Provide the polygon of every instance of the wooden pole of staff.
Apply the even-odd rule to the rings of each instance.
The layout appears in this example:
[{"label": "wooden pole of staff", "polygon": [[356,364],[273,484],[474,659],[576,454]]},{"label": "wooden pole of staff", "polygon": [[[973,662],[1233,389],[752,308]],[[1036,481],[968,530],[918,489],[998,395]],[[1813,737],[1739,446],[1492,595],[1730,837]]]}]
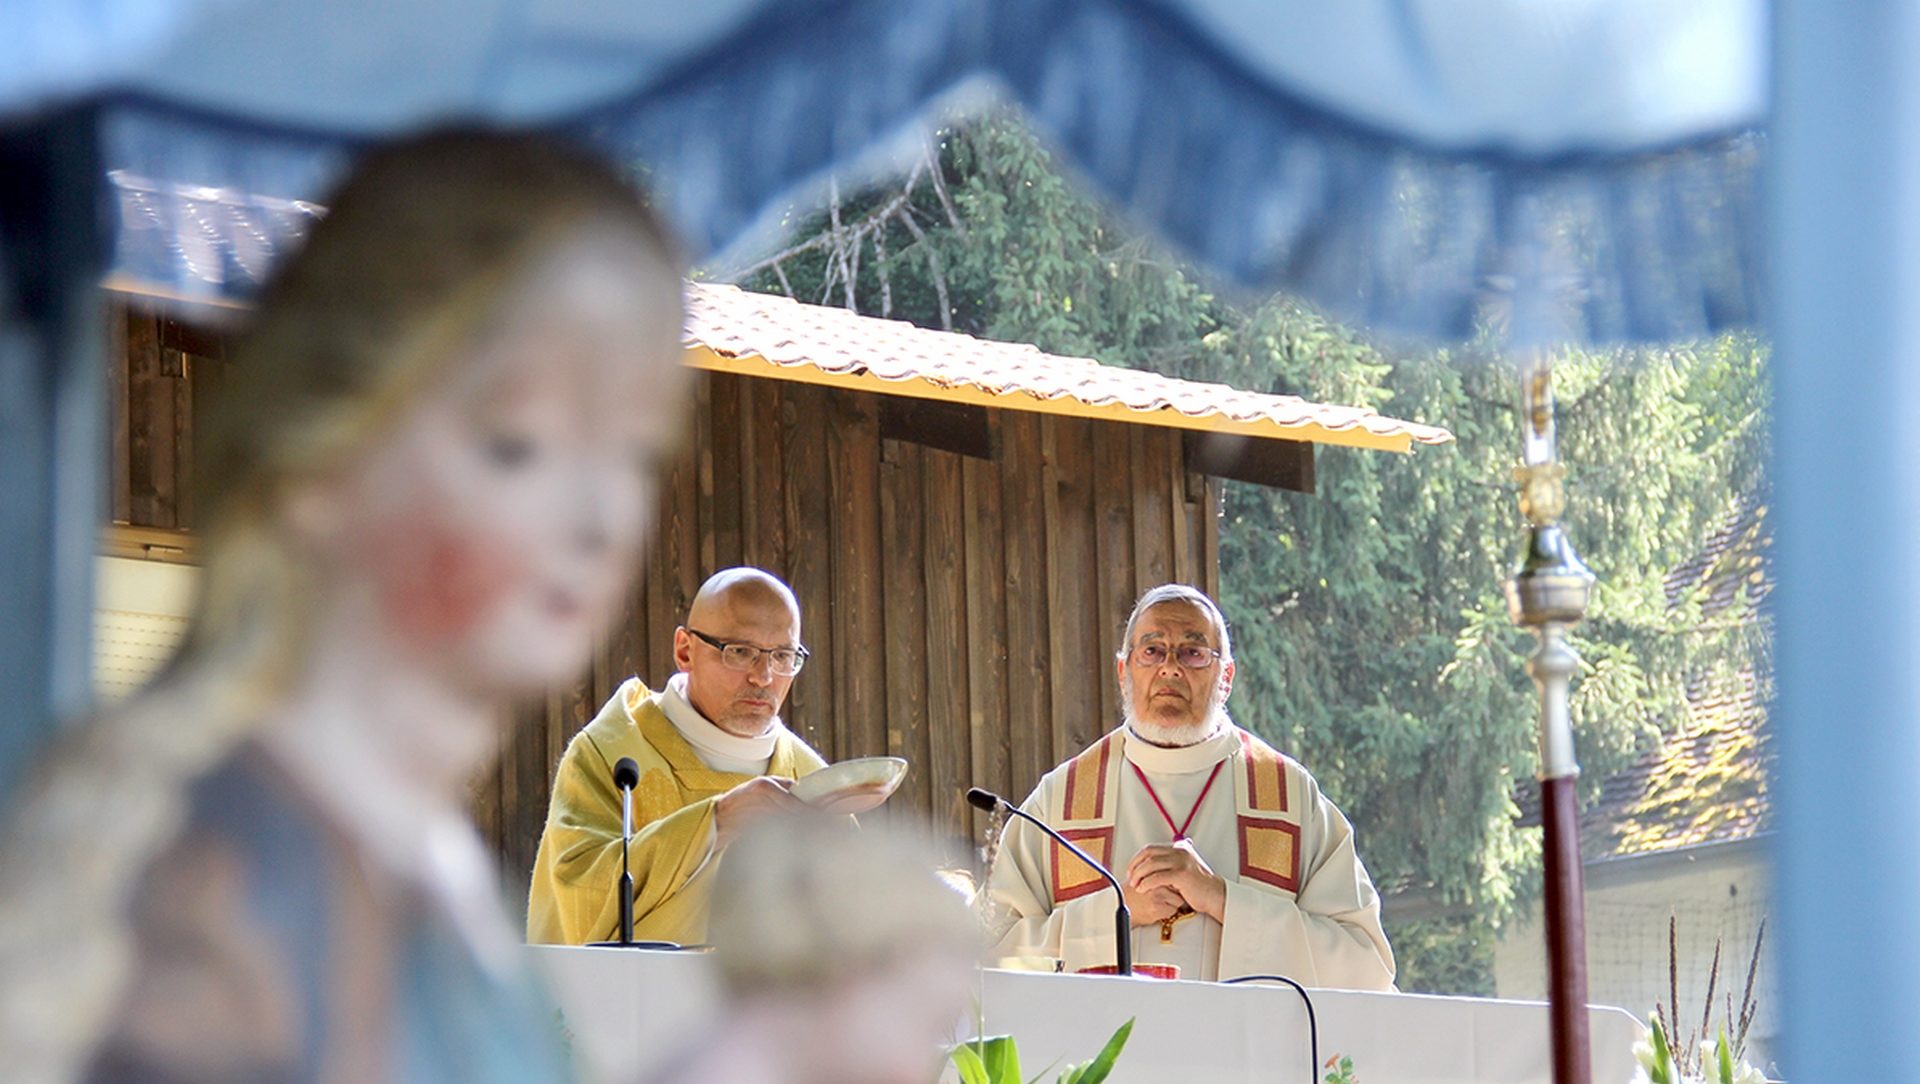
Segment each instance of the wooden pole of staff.
[{"label": "wooden pole of staff", "polygon": [[1522,371],[1523,463],[1515,472],[1521,510],[1530,525],[1526,550],[1518,569],[1505,586],[1511,618],[1536,634],[1539,643],[1527,666],[1540,696],[1540,777],[1544,826],[1545,922],[1548,945],[1549,1012],[1555,1084],[1588,1084],[1591,1074],[1584,933],[1584,905],[1576,789],[1578,773],[1568,703],[1571,680],[1580,662],[1564,633],[1583,617],[1594,580],[1557,523],[1564,506],[1564,467],[1556,459],[1550,365],[1541,354]]}]

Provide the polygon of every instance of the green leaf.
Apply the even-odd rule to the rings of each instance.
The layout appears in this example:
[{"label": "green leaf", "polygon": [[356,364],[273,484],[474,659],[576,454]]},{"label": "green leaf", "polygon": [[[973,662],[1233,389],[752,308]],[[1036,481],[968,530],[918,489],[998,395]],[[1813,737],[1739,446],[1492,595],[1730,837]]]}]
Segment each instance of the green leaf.
[{"label": "green leaf", "polygon": [[983,1044],[982,1059],[990,1080],[995,1084],[1020,1084],[1022,1078],[1016,1042],[1011,1035],[986,1038]]},{"label": "green leaf", "polygon": [[995,1084],[989,1077],[985,1064],[980,1056],[971,1045],[961,1045],[952,1049],[949,1057],[955,1066],[963,1084]]},{"label": "green leaf", "polygon": [[1651,1034],[1651,1043],[1655,1057],[1655,1062],[1649,1072],[1650,1084],[1677,1084],[1673,1056],[1658,1015],[1656,1012],[1652,1017]]},{"label": "green leaf", "polygon": [[1114,1064],[1128,1040],[1135,1020],[1130,1017],[1112,1036],[1093,1060],[1077,1068],[1063,1078],[1066,1084],[1101,1084],[1111,1072]]},{"label": "green leaf", "polygon": [[1722,1028],[1718,1036],[1716,1053],[1718,1063],[1720,1084],[1733,1084],[1734,1078],[1734,1068],[1725,1030]]},{"label": "green leaf", "polygon": [[1337,1059],[1331,1057],[1328,1062],[1328,1071],[1325,1075],[1323,1084],[1356,1084],[1353,1072],[1353,1063],[1350,1056],[1337,1056]]}]

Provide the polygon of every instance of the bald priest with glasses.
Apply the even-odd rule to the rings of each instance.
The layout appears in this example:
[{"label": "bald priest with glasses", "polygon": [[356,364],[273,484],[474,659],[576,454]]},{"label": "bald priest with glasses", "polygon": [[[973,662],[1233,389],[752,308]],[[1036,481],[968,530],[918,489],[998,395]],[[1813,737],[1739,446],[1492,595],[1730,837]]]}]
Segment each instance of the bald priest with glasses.
[{"label": "bald priest with glasses", "polygon": [[[1023,807],[1108,865],[1121,883],[1131,913],[1134,962],[1177,966],[1183,979],[1210,980],[1277,973],[1309,986],[1378,990],[1391,989],[1396,967],[1380,921],[1380,900],[1356,852],[1351,825],[1299,764],[1232,722],[1225,710],[1235,670],[1226,621],[1212,598],[1185,585],[1164,585],[1143,594],[1129,618],[1117,660],[1124,724],[1042,779]],[[1013,820],[1007,827],[985,887],[997,960],[1052,958],[1070,972],[1114,963],[1113,891],[1093,870],[1032,827]]]},{"label": "bald priest with glasses", "polygon": [[790,793],[792,781],[824,766],[822,758],[784,726],[778,714],[791,684],[806,660],[798,602],[786,584],[759,569],[737,568],[716,573],[701,587],[674,638],[675,675],[657,692],[631,677],[568,746],[558,769],[530,886],[527,933],[530,942],[576,944],[617,937],[622,859],[622,803],[613,781],[614,766],[625,756],[638,763],[631,861],[635,939],[695,943],[705,940],[713,877],[722,853],[745,826],[761,818],[808,808]]}]

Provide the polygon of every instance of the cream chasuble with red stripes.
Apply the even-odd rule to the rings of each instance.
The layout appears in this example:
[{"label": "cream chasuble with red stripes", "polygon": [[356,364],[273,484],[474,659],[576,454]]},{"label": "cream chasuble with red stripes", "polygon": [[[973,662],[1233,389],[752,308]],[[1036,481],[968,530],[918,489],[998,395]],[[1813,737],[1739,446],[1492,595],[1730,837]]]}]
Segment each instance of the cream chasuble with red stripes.
[{"label": "cream chasuble with red stripes", "polygon": [[[1183,978],[1207,980],[1263,973],[1283,974],[1309,986],[1390,989],[1395,965],[1380,922],[1378,896],[1354,850],[1351,826],[1303,768],[1243,729],[1231,727],[1208,741],[1178,750],[1155,746],[1116,730],[1044,778],[1022,807],[1065,835],[1124,879],[1129,860],[1144,846],[1172,842],[1168,817],[1179,823],[1192,816],[1188,835],[1203,860],[1228,884],[1224,924],[1201,914],[1133,929],[1134,962],[1176,964]],[[1011,821],[985,888],[997,943],[992,958],[1031,967],[1058,958],[1069,972],[1113,963],[1113,892],[1096,872],[1030,826]],[[1210,790],[1206,783],[1223,758],[1227,762]]]}]

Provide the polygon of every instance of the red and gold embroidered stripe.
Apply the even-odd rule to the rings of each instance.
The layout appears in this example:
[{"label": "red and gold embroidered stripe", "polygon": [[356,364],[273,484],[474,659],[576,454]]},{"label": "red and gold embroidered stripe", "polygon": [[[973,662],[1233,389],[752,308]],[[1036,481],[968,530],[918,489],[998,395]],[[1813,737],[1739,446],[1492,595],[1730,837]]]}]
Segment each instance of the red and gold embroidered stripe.
[{"label": "red and gold embroidered stripe", "polygon": [[1069,822],[1084,822],[1104,819],[1105,793],[1110,759],[1114,742],[1113,737],[1108,735],[1069,762],[1065,784],[1063,818]]},{"label": "red and gold embroidered stripe", "polygon": [[1241,878],[1258,880],[1288,892],[1298,893],[1301,826],[1281,818],[1267,818],[1242,815],[1238,819]]},{"label": "red and gold embroidered stripe", "polygon": [[[1050,862],[1055,906],[1108,887],[1105,878],[1085,862],[1053,840],[1049,840]],[[1111,866],[1114,828],[1110,826],[1104,828],[1066,829],[1060,832],[1101,864]]]},{"label": "red and gold embroidered stripe", "polygon": [[1247,781],[1247,799],[1249,809],[1261,812],[1284,812],[1288,811],[1287,776],[1284,758],[1265,743],[1243,732],[1242,740]]}]

